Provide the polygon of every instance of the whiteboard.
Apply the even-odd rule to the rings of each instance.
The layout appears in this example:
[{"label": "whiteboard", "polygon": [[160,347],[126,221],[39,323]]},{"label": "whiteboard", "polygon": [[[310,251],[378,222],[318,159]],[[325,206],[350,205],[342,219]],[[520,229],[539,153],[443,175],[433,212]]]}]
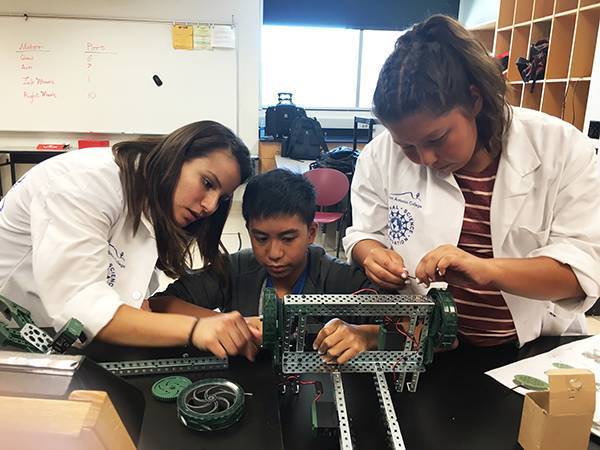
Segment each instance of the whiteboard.
[{"label": "whiteboard", "polygon": [[[217,121],[237,131],[237,58],[235,49],[191,50],[174,50],[172,46],[171,23],[73,19],[0,17],[0,130],[11,131],[91,132],[100,133],[168,133],[187,123],[208,119]],[[153,78],[156,74],[163,84],[158,87]]]}]

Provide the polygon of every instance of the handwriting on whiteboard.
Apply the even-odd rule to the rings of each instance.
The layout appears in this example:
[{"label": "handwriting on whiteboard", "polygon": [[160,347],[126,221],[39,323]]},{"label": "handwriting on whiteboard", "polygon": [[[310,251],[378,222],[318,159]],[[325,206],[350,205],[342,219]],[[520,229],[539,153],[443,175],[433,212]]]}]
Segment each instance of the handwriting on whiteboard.
[{"label": "handwriting on whiteboard", "polygon": [[108,46],[101,42],[87,41],[84,49],[87,84],[87,100],[94,101],[98,95],[98,75],[101,75],[103,62],[106,62],[106,58],[117,54],[116,52],[111,50]]},{"label": "handwriting on whiteboard", "polygon": [[45,101],[51,99],[56,99],[57,95],[54,89],[56,82],[53,78],[46,76],[40,72],[38,65],[39,59],[47,56],[45,54],[50,53],[50,49],[46,48],[44,44],[33,42],[20,42],[16,50],[18,67],[22,74],[21,79],[21,84],[23,87],[23,100],[28,103],[32,104],[39,101]]}]

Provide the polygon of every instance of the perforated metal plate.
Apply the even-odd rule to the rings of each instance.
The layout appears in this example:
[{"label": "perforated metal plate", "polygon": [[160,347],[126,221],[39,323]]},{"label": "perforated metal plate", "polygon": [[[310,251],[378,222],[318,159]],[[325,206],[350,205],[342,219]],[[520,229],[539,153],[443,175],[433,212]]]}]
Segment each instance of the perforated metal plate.
[{"label": "perforated metal plate", "polygon": [[100,363],[101,366],[113,373],[120,376],[129,376],[166,373],[175,373],[212,370],[228,369],[228,360],[215,357],[190,357],[188,358],[173,358],[130,361],[121,361]]},{"label": "perforated metal plate", "polygon": [[337,371],[342,372],[368,373],[380,371],[385,372],[423,372],[422,355],[416,352],[398,351],[368,351],[362,353],[343,365],[325,364],[316,352],[283,352],[282,365],[282,371],[286,374],[309,373],[324,373]]},{"label": "perforated metal plate", "polygon": [[34,347],[41,352],[45,353],[49,351],[53,341],[49,335],[39,328],[31,323],[27,323],[21,328],[19,332],[21,337],[28,343]]},{"label": "perforated metal plate", "polygon": [[373,375],[376,390],[381,409],[384,414],[388,431],[390,442],[394,450],[403,450],[407,447],[405,447],[395,411],[389,391],[387,381],[383,372],[375,372]]},{"label": "perforated metal plate", "polygon": [[353,448],[350,430],[350,426],[346,406],[345,397],[341,374],[338,372],[333,372],[331,375],[334,388],[334,397],[338,416],[338,420],[340,432],[339,438],[340,442],[340,450],[352,450]]}]

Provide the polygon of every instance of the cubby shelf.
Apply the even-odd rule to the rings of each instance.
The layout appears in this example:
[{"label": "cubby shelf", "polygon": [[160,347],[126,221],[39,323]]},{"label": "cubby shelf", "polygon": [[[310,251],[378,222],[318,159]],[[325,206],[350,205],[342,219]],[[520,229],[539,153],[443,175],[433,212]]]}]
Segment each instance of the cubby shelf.
[{"label": "cubby shelf", "polygon": [[[600,19],[600,0],[500,0],[499,10],[494,42],[494,55],[509,52],[509,61],[506,76],[510,86],[508,96],[509,102],[514,105],[538,110],[562,118],[582,130],[587,106]],[[538,80],[532,90],[531,83],[523,83],[515,61],[520,57],[528,58],[530,46],[542,39],[549,39],[549,50],[544,80]]]}]

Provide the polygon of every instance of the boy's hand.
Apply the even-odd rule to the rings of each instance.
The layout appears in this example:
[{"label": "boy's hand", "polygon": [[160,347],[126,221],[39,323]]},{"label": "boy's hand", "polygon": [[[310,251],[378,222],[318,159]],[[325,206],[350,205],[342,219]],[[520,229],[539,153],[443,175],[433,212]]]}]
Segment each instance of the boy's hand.
[{"label": "boy's hand", "polygon": [[393,250],[381,247],[377,247],[370,250],[363,262],[363,267],[368,278],[376,284],[384,288],[395,290],[406,288],[406,283],[408,279],[408,273],[404,265],[404,262],[401,256]]},{"label": "boy's hand", "polygon": [[313,349],[317,350],[324,361],[329,364],[343,364],[364,351],[376,348],[379,328],[379,325],[357,325],[349,324],[335,317],[327,323],[321,330],[317,336],[313,344]]},{"label": "boy's hand", "polygon": [[238,311],[220,314],[199,319],[194,329],[191,341],[198,349],[211,351],[215,356],[222,358],[229,356],[242,354],[253,362],[257,351],[257,346],[261,340],[261,336],[258,330],[254,327],[248,325],[246,321]]},{"label": "boy's hand", "polygon": [[252,316],[250,317],[245,317],[245,319],[249,327],[256,329],[260,336],[260,339],[259,344],[263,343],[262,342],[263,322],[261,317],[257,316]]}]

